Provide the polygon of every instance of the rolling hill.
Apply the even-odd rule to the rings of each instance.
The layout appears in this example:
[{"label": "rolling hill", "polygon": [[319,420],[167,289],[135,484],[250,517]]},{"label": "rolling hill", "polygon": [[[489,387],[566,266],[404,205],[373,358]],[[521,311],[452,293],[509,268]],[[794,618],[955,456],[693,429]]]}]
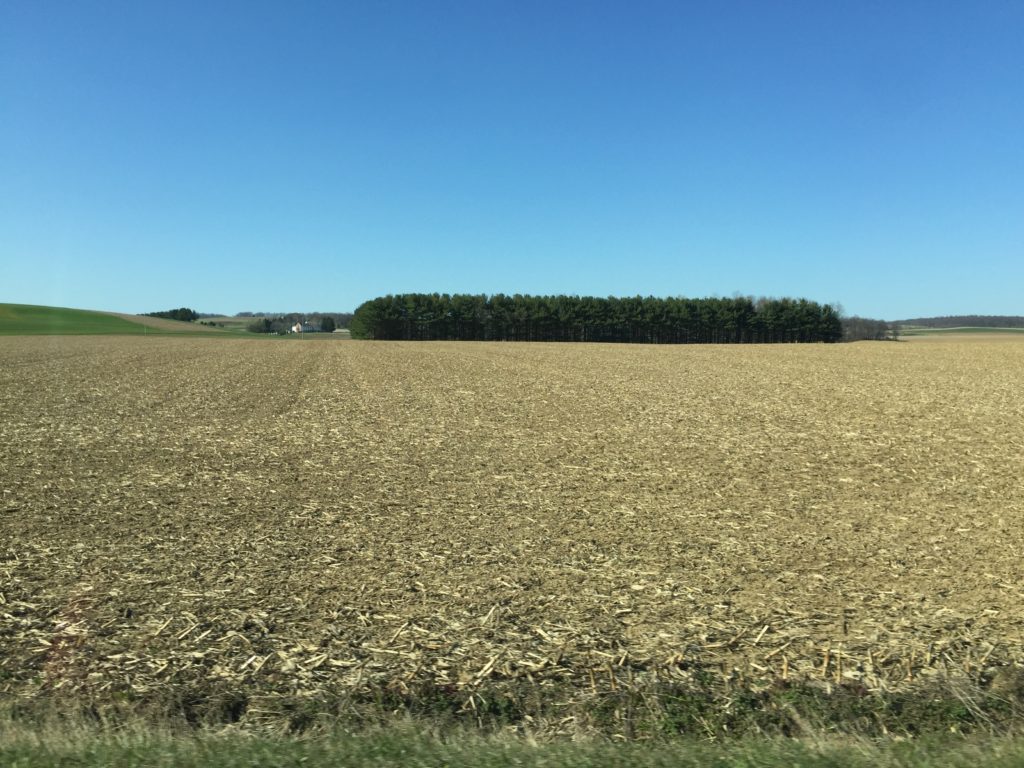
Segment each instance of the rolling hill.
[{"label": "rolling hill", "polygon": [[0,335],[101,335],[116,334],[120,335],[218,333],[230,333],[222,329],[166,319],[76,309],[18,304],[0,304]]}]

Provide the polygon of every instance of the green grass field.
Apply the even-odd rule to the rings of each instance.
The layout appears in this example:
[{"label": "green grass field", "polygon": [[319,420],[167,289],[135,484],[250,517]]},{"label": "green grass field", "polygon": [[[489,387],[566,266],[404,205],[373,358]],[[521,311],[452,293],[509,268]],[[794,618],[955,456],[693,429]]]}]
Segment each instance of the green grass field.
[{"label": "green grass field", "polygon": [[899,336],[942,335],[971,334],[1017,334],[1024,333],[1024,328],[978,327],[929,328],[923,327],[911,327],[900,328],[899,332]]},{"label": "green grass field", "polygon": [[0,736],[0,763],[11,768],[74,766],[81,768],[99,768],[115,765],[124,768],[176,767],[250,768],[292,766],[344,768],[348,766],[446,766],[450,768],[503,768],[507,766],[545,766],[549,768],[585,768],[603,766],[633,766],[643,768],[718,766],[761,766],[765,767],[838,766],[890,767],[903,766],[1019,766],[1024,764],[1024,742],[1008,738],[956,739],[875,742],[848,738],[783,739],[749,738],[717,743],[678,739],[653,743],[592,741],[576,742],[563,741],[537,742],[520,737],[429,736],[401,727],[356,735],[342,733],[302,737],[225,733],[171,734],[139,728],[104,731],[75,728],[25,730],[17,726]]},{"label": "green grass field", "polygon": [[13,304],[0,304],[0,334],[7,335],[97,334],[144,334],[147,330],[143,325],[104,313],[73,309]]},{"label": "green grass field", "polygon": [[204,332],[215,332],[219,330],[183,322],[142,317],[135,321],[129,316],[119,316],[108,313],[76,309],[16,304],[0,304],[0,335],[120,335],[185,334]]}]

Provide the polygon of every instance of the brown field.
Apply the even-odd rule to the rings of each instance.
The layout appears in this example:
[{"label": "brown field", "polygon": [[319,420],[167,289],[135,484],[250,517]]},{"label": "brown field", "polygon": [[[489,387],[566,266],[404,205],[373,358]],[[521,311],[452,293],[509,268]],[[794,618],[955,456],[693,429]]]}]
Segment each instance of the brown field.
[{"label": "brown field", "polygon": [[942,679],[1015,690],[1024,656],[1024,338],[837,345],[683,347],[453,343],[338,343],[169,337],[7,337],[0,342],[0,701],[10,706],[80,702],[102,706],[179,707],[255,724],[274,724],[302,709],[339,713],[368,700],[396,709],[428,691],[463,710],[494,712],[498,700],[567,730],[587,707],[619,692],[672,683],[752,690],[798,683],[870,693],[900,690]]},{"label": "brown field", "polygon": [[198,322],[192,323],[164,318],[144,315],[138,315],[110,312],[107,314],[161,331],[174,333],[183,332],[212,333],[223,332],[223,329],[203,325]]}]

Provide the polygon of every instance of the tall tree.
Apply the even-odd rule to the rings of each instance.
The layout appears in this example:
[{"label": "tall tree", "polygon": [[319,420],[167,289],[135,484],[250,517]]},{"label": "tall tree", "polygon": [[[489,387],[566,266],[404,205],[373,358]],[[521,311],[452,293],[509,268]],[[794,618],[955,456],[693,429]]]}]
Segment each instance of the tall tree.
[{"label": "tall tree", "polygon": [[372,299],[357,308],[350,325],[354,338],[426,340],[581,341],[649,343],[712,343],[835,342],[843,337],[842,321],[833,307],[802,299],[706,298],[702,299],[641,297],[609,298],[566,296],[485,295],[405,294]]}]

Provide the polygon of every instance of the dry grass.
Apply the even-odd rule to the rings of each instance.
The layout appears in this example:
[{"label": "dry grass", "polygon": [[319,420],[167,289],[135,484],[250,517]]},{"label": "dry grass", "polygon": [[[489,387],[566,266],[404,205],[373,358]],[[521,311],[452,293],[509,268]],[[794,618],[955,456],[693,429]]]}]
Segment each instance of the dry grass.
[{"label": "dry grass", "polygon": [[[198,321],[194,322],[189,322],[145,315],[136,315],[110,312],[104,313],[164,332],[172,332],[223,333],[224,329],[211,326],[203,325]],[[203,319],[208,322],[213,319]]]},{"label": "dry grass", "polygon": [[1024,340],[825,346],[688,347],[409,343],[307,344],[225,338],[0,338],[0,700],[12,704],[88,702],[95,707],[159,704],[257,724],[279,724],[304,706],[341,713],[369,699],[385,710],[430,694],[455,709],[500,714],[496,700],[537,729],[570,732],[586,727],[586,712],[628,690],[645,706],[667,685],[712,687],[727,693],[801,684],[868,695],[939,681],[1016,700],[1024,690],[1024,587],[1019,576],[1024,536],[1024,397]]}]

